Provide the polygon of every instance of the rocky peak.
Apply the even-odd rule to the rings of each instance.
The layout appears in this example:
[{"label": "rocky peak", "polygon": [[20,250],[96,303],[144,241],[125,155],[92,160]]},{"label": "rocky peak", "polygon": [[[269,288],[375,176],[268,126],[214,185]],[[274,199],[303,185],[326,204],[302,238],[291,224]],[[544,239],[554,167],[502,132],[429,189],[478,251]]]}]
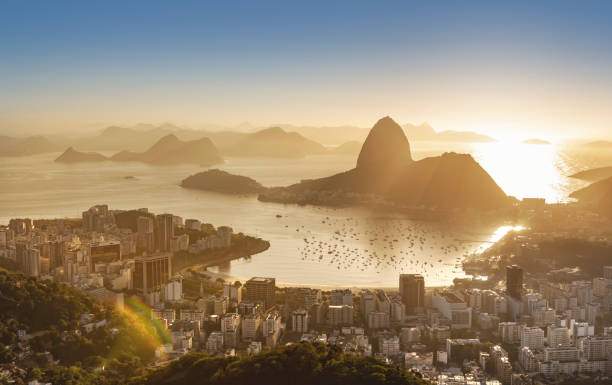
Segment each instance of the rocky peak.
[{"label": "rocky peak", "polygon": [[402,128],[394,120],[387,116],[379,120],[370,131],[363,145],[357,161],[357,169],[364,170],[371,169],[369,170],[396,168],[406,166],[412,162],[410,145],[406,136]]}]

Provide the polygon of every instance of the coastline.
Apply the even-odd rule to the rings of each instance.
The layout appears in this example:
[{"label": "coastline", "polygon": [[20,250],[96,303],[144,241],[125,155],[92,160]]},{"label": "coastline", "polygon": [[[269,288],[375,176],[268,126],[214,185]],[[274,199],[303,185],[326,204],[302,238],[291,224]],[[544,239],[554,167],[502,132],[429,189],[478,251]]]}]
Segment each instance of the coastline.
[{"label": "coastline", "polygon": [[[398,281],[398,286],[363,286],[329,285],[301,283],[281,282],[276,281],[276,288],[308,288],[319,289],[323,291],[329,291],[339,289],[348,289],[354,292],[358,292],[363,289],[390,291],[398,291],[399,283]],[[253,277],[242,277],[234,276],[229,274],[213,272],[208,269],[217,265],[210,265],[199,271],[202,274],[208,275],[213,280],[220,278],[228,282],[239,281],[243,282]],[[426,289],[431,290],[444,287],[445,286],[426,286]]]},{"label": "coastline", "polygon": [[[183,273],[187,270],[206,270],[210,267],[230,262],[233,260],[250,257],[268,250],[270,246],[270,242],[262,239],[248,236],[244,236],[238,242],[238,244],[225,249],[212,249],[202,253],[194,255],[186,253],[181,253],[174,256],[174,258],[178,266],[173,265],[173,273]],[[184,260],[180,262],[176,260],[182,257]]]}]

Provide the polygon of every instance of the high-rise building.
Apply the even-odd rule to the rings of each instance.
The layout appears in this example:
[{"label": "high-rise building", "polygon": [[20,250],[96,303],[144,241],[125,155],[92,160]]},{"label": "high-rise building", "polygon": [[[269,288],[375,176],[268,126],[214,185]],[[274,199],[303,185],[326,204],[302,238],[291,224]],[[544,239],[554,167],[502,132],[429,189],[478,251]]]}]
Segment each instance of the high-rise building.
[{"label": "high-rise building", "polygon": [[251,301],[259,301],[263,302],[266,309],[274,305],[275,303],[275,278],[253,277],[245,283],[245,287],[246,291],[245,295],[245,299]]},{"label": "high-rise building", "polygon": [[87,210],[82,213],[82,218],[83,228],[88,231],[103,231],[106,226],[114,223],[114,217],[110,213],[108,209],[108,205],[96,205]]},{"label": "high-rise building", "polygon": [[249,314],[243,318],[242,323],[242,338],[245,340],[253,340],[257,338],[261,332],[261,328],[262,320],[260,314]]},{"label": "high-rise building", "polygon": [[385,312],[369,312],[367,318],[367,325],[369,329],[374,329],[389,328],[389,314]]},{"label": "high-rise building", "polygon": [[299,332],[304,333],[308,332],[308,326],[309,316],[307,311],[302,309],[292,311],[292,330],[295,332]]},{"label": "high-rise building", "polygon": [[142,250],[151,252],[155,250],[155,235],[154,231],[155,227],[155,222],[153,218],[146,216],[140,216],[137,221],[137,247]]},{"label": "high-rise building", "polygon": [[401,274],[399,281],[399,291],[408,313],[413,313],[418,309],[424,307],[424,299],[425,285],[423,276],[419,274]]},{"label": "high-rise building", "polygon": [[174,235],[174,229],[173,214],[162,214],[157,216],[157,227],[156,246],[159,251],[170,251],[171,247],[171,241]]},{"label": "high-rise building", "polygon": [[612,281],[612,266],[604,266],[603,269],[603,274],[605,279],[611,279]]},{"label": "high-rise building", "polygon": [[[376,302],[375,298],[374,293],[367,289],[360,291],[361,312],[363,317],[367,322],[367,317],[369,313],[376,310]],[[334,306],[336,305],[331,304]]]},{"label": "high-rise building", "polygon": [[139,256],[134,258],[133,288],[144,294],[160,290],[162,284],[166,283],[170,279],[172,270],[171,265],[171,260],[172,254],[168,253],[161,253],[148,256]]},{"label": "high-rise building", "polygon": [[339,325],[353,325],[354,311],[353,306],[347,305],[343,305],[341,306],[329,306],[327,309],[327,321],[328,325],[336,326]]},{"label": "high-rise building", "polygon": [[519,299],[522,297],[523,279],[523,269],[516,265],[506,267],[506,290],[509,295],[515,298]]},{"label": "high-rise building", "polygon": [[24,272],[31,276],[36,277],[40,275],[40,254],[39,250],[31,248],[27,251],[25,261]]},{"label": "high-rise building", "polygon": [[223,295],[229,298],[229,300],[234,302],[237,304],[241,302],[242,300],[242,286],[239,284],[232,284],[230,283],[223,286]]},{"label": "high-rise building", "polygon": [[522,326],[520,334],[520,339],[521,347],[529,347],[532,351],[537,350],[543,348],[544,344],[544,330],[538,327],[532,327]]},{"label": "high-rise building", "polygon": [[504,343],[511,344],[515,344],[520,342],[521,338],[521,331],[522,325],[516,322],[502,322],[498,324],[498,333],[500,338]]},{"label": "high-rise building", "polygon": [[570,346],[571,342],[570,333],[570,329],[564,326],[558,326],[549,325],[547,328],[547,341],[549,347],[557,347]]},{"label": "high-rise building", "polygon": [[331,291],[330,299],[331,305],[337,306],[340,305],[353,305],[353,298],[351,290],[347,289],[337,289]]}]

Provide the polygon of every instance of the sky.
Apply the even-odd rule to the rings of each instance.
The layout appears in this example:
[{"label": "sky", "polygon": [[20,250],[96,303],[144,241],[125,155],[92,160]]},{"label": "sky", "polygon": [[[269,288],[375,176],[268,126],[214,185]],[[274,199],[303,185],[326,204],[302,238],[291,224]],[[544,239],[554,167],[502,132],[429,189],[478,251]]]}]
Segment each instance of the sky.
[{"label": "sky", "polygon": [[474,130],[498,137],[612,137],[612,3],[588,1],[469,2],[453,1],[223,1],[31,1],[5,0],[0,2],[0,133],[38,133],[81,132],[114,124],[123,125],[170,122],[197,129],[211,123],[228,126],[245,123],[260,126],[282,123],[301,125],[353,125],[368,127],[387,114],[400,123],[428,122],[436,129]]}]

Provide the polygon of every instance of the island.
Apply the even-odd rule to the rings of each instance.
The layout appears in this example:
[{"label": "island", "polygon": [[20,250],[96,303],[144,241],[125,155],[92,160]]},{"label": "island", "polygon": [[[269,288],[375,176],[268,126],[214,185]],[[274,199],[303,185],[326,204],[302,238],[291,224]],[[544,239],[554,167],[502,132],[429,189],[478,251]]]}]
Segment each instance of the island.
[{"label": "island", "polygon": [[222,163],[224,162],[216,147],[210,139],[206,138],[202,138],[190,141],[181,141],[173,134],[169,134],[160,139],[146,151],[140,152],[121,151],[110,157],[94,152],[80,152],[70,147],[54,161],[61,163],[96,162],[104,161],[108,160],[118,162],[141,162],[158,165],[196,164],[202,166],[209,166]]},{"label": "island", "polygon": [[266,188],[252,178],[236,175],[217,169],[212,169],[187,177],[181,182],[181,186],[185,188],[195,189],[230,194],[255,194],[264,191]]},{"label": "island", "polygon": [[81,152],[76,150],[72,147],[70,147],[59,156],[59,157],[55,159],[55,162],[62,163],[76,163],[95,162],[99,162],[108,161],[109,159],[105,156],[101,154],[93,152]]}]

